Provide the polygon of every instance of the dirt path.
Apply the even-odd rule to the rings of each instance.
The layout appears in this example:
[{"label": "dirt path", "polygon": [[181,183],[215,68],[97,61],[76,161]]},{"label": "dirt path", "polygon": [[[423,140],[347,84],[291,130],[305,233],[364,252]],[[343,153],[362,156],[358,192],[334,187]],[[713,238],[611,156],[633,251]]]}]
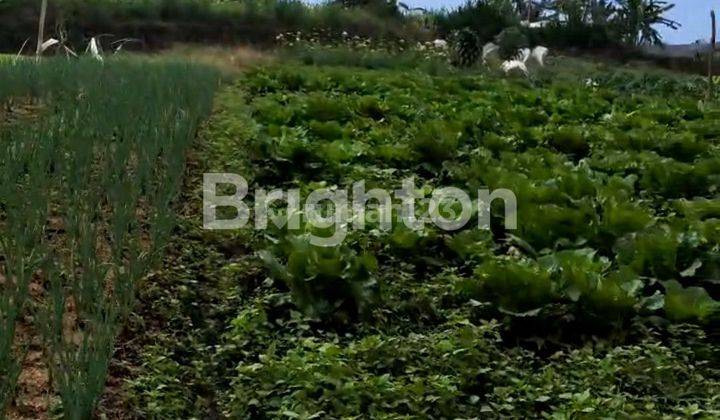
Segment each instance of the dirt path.
[{"label": "dirt path", "polygon": [[41,338],[32,320],[26,316],[19,324],[16,333],[16,341],[27,348],[22,364],[22,370],[18,379],[15,401],[8,409],[8,419],[47,419],[53,396],[49,372],[45,360]]},{"label": "dirt path", "polygon": [[[50,375],[45,362],[42,339],[32,315],[34,307],[40,303],[44,294],[43,279],[39,276],[34,276],[29,285],[29,301],[25,306],[25,311],[16,322],[15,343],[17,354],[23,357],[14,400],[10,405],[6,414],[9,419],[43,419],[48,418],[48,413],[52,398]],[[29,98],[14,98],[4,104],[0,104],[0,125],[31,124],[44,109],[44,105]],[[51,220],[50,229],[54,226]]]}]

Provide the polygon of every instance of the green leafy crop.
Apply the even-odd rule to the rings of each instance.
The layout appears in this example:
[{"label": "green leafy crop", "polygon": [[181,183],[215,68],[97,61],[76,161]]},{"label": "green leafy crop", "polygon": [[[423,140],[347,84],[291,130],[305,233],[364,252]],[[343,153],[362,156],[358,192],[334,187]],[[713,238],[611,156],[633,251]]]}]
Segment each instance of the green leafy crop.
[{"label": "green leafy crop", "polygon": [[[214,84],[204,71],[151,66],[163,79],[142,64],[115,74],[112,67],[79,67],[84,79],[42,100],[44,130],[9,128],[13,142],[0,143],[7,156],[25,155],[21,163],[0,155],[1,172],[17,182],[3,185],[2,229],[8,239],[3,264],[21,275],[47,259],[22,261],[14,244],[23,244],[58,262],[47,274],[48,298],[43,304],[44,338],[64,410],[86,417],[101,390],[112,345],[139,284],[141,305],[128,333],[140,340],[126,389],[136,417],[345,418],[465,418],[488,417],[609,418],[718,417],[717,333],[720,265],[718,105],[700,99],[695,79],[593,67],[574,61],[528,81],[467,72],[430,73],[374,61],[374,70],[346,67],[340,58],[330,66],[280,63],[249,70],[215,97],[215,110],[193,151],[175,230],[170,206],[181,184],[185,155],[198,123],[208,110]],[[211,232],[200,229],[202,172],[234,172],[265,190],[297,188],[302,199],[319,187],[342,190],[363,179],[369,188],[398,189],[405,178],[414,177],[418,194],[448,185],[473,193],[482,188],[512,190],[518,201],[518,229],[505,228],[502,202],[491,204],[491,229],[478,228],[476,204],[471,224],[451,232],[429,225],[417,231],[397,222],[387,231],[367,213],[365,230],[350,230],[343,244],[320,248],[309,243],[310,227]],[[37,241],[50,245],[29,221],[44,220],[45,210],[27,214],[28,203],[3,199],[21,190],[43,203],[43,190],[25,174],[46,173],[62,202],[68,247],[35,247]],[[40,88],[9,71],[12,86],[0,85],[0,98],[19,98]],[[77,342],[62,335],[58,325],[69,311],[79,315]],[[163,263],[147,283],[135,283],[151,266],[151,256]],[[137,82],[149,103],[123,96]],[[110,84],[116,78],[122,81],[110,96],[90,86]],[[51,82],[54,72],[39,69],[36,80]],[[2,373],[12,380],[17,371],[11,361]],[[113,246],[93,247],[99,237]]]}]

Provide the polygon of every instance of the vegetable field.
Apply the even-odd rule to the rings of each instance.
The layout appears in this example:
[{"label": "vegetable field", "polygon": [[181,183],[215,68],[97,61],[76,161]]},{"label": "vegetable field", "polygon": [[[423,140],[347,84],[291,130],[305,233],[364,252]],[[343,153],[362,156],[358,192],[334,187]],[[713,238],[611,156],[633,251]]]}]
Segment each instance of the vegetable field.
[{"label": "vegetable field", "polygon": [[90,418],[104,389],[114,341],[133,307],[135,284],[159,259],[174,222],[171,206],[181,182],[186,152],[200,121],[209,113],[216,79],[215,71],[178,64],[149,64],[131,60],[115,60],[104,66],[92,61],[53,60],[36,63],[29,60],[0,64],[0,269],[0,407],[8,407],[29,351],[45,356],[45,369],[60,400],[64,417],[73,419]]},{"label": "vegetable field", "polygon": [[[718,197],[720,162],[716,103],[701,100],[702,86],[693,80],[660,74],[600,69],[580,63],[558,65],[528,81],[483,74],[433,76],[408,69],[363,70],[348,67],[277,65],[253,69],[217,96],[216,111],[202,137],[197,168],[190,172],[178,237],[169,250],[167,265],[142,294],[145,318],[156,318],[161,325],[134,353],[144,367],[130,382],[128,401],[135,416],[193,417],[210,412],[233,418],[462,418],[511,416],[594,417],[716,417],[720,410],[717,349],[720,204]],[[511,189],[518,198],[518,230],[503,230],[503,208],[492,206],[493,228],[481,231],[474,224],[453,233],[427,227],[418,233],[397,222],[390,231],[380,230],[369,217],[366,230],[351,231],[341,245],[324,249],[308,243],[313,227],[207,232],[201,230],[201,172],[232,172],[246,177],[251,186],[300,190],[303,196],[322,185],[346,188],[363,179],[367,188],[397,189],[402,179],[413,176],[419,192],[446,185],[473,191],[483,187]]]},{"label": "vegetable field", "polygon": [[[302,56],[303,65],[289,57],[248,70],[217,89],[219,76],[210,68],[167,61],[109,57],[102,63],[84,60],[0,61],[0,405],[14,417],[40,417],[29,408],[23,375],[29,360],[39,359],[48,383],[48,413],[67,418],[391,418],[714,418],[720,416],[720,126],[720,104],[706,98],[704,81],[650,71],[619,70],[575,60],[559,61],[524,78],[503,77],[490,71],[456,71],[439,62],[424,67],[378,55],[353,61],[358,67],[340,66],[330,50],[316,50]],[[518,198],[517,229],[506,228],[503,202],[492,202],[490,227],[481,229],[473,222],[454,232],[428,225],[416,231],[397,221],[386,231],[369,208],[364,229],[351,229],[340,245],[321,248],[310,243],[311,235],[332,235],[301,218],[300,228],[276,227],[215,231],[203,229],[203,173],[239,173],[253,188],[298,190],[303,198],[320,187],[352,190],[354,182],[395,191],[410,177],[419,195],[448,185],[467,191],[508,189]]]},{"label": "vegetable field", "polygon": [[[519,199],[519,231],[479,231],[475,226],[449,235],[431,229],[414,233],[399,223],[390,233],[358,232],[324,262],[338,267],[362,254],[389,264],[412,263],[411,279],[450,270],[461,277],[457,291],[468,298],[491,301],[495,310],[520,315],[541,314],[545,307],[560,303],[576,320],[604,324],[622,323],[633,315],[659,312],[671,320],[709,321],[719,305],[707,294],[720,267],[716,259],[720,202],[716,197],[720,170],[720,154],[713,140],[720,132],[711,109],[700,109],[697,100],[618,92],[604,87],[568,85],[566,81],[537,88],[525,84],[481,77],[437,78],[419,75],[410,79],[399,73],[301,70],[282,68],[252,72],[245,81],[254,132],[242,148],[248,167],[254,182],[267,186],[296,186],[305,191],[320,183],[347,187],[348,181],[365,180],[372,187],[396,188],[404,176],[416,176],[419,189],[449,184],[473,191],[483,187],[511,189]],[[288,286],[309,313],[338,316],[338,304],[352,302],[348,316],[360,313],[367,295],[361,293],[332,301],[321,288],[307,295],[295,283],[308,283],[305,274],[274,265],[298,252],[322,252],[299,245],[291,232],[292,242],[272,249],[271,272]],[[336,280],[365,283],[366,277],[335,271]],[[282,243],[284,232],[274,238]],[[364,287],[346,289],[363,292]],[[381,282],[392,288],[390,279]]]}]

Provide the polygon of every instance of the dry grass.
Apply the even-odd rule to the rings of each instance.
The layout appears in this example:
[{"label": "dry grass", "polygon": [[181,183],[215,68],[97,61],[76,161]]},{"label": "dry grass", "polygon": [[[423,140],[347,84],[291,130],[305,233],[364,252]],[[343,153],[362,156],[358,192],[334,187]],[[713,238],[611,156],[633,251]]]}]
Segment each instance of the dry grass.
[{"label": "dry grass", "polygon": [[176,44],[170,49],[159,54],[160,57],[167,58],[175,58],[189,61],[195,63],[210,65],[219,69],[224,75],[233,76],[251,66],[266,64],[273,61],[275,59],[272,53],[254,48],[255,47],[245,45],[233,46],[207,46],[191,44]]}]

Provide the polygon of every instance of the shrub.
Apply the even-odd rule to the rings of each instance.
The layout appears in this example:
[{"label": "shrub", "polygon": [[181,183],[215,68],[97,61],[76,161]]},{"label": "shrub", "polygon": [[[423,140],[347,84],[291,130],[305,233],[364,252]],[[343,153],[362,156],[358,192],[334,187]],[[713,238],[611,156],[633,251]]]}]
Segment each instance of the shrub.
[{"label": "shrub", "polygon": [[470,28],[464,28],[452,34],[452,63],[457,66],[462,67],[471,67],[477,63],[482,53],[482,48],[478,36]]},{"label": "shrub", "polygon": [[436,27],[440,36],[447,38],[455,31],[468,28],[477,34],[478,38],[481,43],[488,42],[505,28],[516,20],[514,13],[506,13],[507,11],[496,7],[484,1],[474,0],[468,0],[467,2],[456,9],[448,11],[435,12],[433,16]]},{"label": "shrub", "polygon": [[619,45],[619,40],[612,27],[604,24],[588,24],[584,23],[568,24],[564,24],[556,22],[552,23],[542,28],[528,30],[527,34],[532,44],[549,46],[559,48],[600,49]]},{"label": "shrub", "polygon": [[495,40],[500,49],[499,52],[502,57],[508,59],[517,55],[519,49],[530,47],[529,42],[527,37],[519,27],[508,27],[498,34]]}]

